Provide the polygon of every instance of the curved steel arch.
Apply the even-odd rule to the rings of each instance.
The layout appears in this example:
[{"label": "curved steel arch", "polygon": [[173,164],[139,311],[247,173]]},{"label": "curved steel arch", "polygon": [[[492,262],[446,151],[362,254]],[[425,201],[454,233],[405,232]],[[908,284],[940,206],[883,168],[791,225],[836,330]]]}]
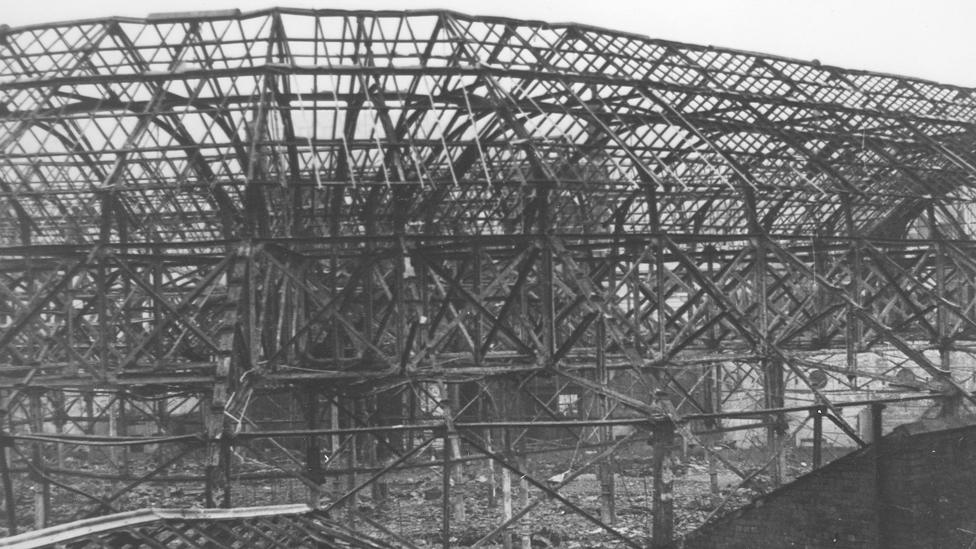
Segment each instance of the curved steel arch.
[{"label": "curved steel arch", "polygon": [[[17,467],[9,484],[67,491],[39,446],[72,440],[71,444],[157,444],[186,449],[156,471],[118,470],[111,476],[129,482],[200,482],[205,505],[232,504],[247,478],[295,479],[315,498],[330,470],[321,456],[382,475],[409,465],[435,427],[446,452],[486,450],[479,432],[549,427],[612,449],[611,426],[676,427],[691,442],[701,424],[718,431],[747,416],[764,420],[734,429],[763,429],[769,449],[783,449],[790,430],[829,414],[854,444],[862,442],[841,409],[877,404],[880,391],[899,391],[904,399],[934,399],[951,412],[973,398],[962,376],[976,348],[976,233],[972,139],[976,110],[974,90],[717,48],[692,46],[580,26],[469,16],[446,11],[386,12],[278,9],[246,14],[227,12],[104,21],[11,29],[4,33],[19,61],[0,70],[0,101],[35,97],[35,106],[1,113],[5,144],[35,127],[52,135],[21,155],[24,169],[58,161],[65,149],[88,175],[54,169],[44,181],[3,181],[41,196],[107,179],[125,185],[126,163],[163,176],[163,190],[178,192],[182,173],[216,186],[199,201],[200,215],[170,215],[158,194],[125,196],[172,238],[82,244],[58,237],[22,241],[34,211],[13,201],[18,221],[0,236],[0,258],[12,283],[0,303],[17,314],[0,333],[0,391],[9,393]],[[97,390],[108,396],[88,401],[140,424],[177,390],[194,401],[191,435],[102,439],[91,433],[49,433],[44,418],[101,417],[72,394]],[[275,473],[248,471],[251,440],[301,439],[302,444],[274,446]],[[95,151],[79,119],[86,114],[112,128],[104,151]],[[587,405],[588,418],[570,420],[557,406],[569,392]],[[600,456],[602,503],[612,510],[612,467]],[[940,233],[940,207],[964,212],[951,235]],[[633,542],[608,523],[572,506],[621,542]],[[96,222],[38,206],[51,221]],[[294,112],[298,100],[313,121],[302,136]],[[115,155],[117,171],[102,174],[101,153]],[[523,476],[519,465],[488,450],[489,458]],[[387,467],[371,454],[393,447],[396,455]],[[77,62],[62,68],[51,62],[63,49]],[[911,371],[912,384],[892,374],[895,363]],[[166,134],[158,142],[139,138],[150,127]],[[71,88],[73,95],[55,105],[52,94]],[[118,494],[88,499],[117,506]],[[457,502],[446,479],[444,507]],[[183,83],[194,91],[183,97],[169,90]],[[778,461],[773,475],[784,480],[790,472]],[[104,101],[82,91],[110,89]],[[724,402],[714,392],[727,389],[737,398]],[[189,414],[165,405],[161,416]],[[24,334],[58,334],[56,342]],[[356,499],[344,490],[332,502]],[[363,438],[381,433],[376,448]]]}]

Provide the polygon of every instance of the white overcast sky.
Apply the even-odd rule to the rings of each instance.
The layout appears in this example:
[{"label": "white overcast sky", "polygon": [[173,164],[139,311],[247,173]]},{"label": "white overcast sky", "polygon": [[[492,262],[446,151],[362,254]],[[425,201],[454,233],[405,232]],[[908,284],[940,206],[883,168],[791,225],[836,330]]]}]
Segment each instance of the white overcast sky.
[{"label": "white overcast sky", "polygon": [[941,82],[976,87],[976,0],[547,0],[108,0],[0,0],[0,22],[13,26],[111,15],[144,16],[150,13],[237,8],[248,11],[275,6],[353,9],[410,9],[445,8],[471,14],[497,15],[554,22],[577,22],[678,41],[763,52],[802,59],[817,59],[826,64],[913,76]]}]

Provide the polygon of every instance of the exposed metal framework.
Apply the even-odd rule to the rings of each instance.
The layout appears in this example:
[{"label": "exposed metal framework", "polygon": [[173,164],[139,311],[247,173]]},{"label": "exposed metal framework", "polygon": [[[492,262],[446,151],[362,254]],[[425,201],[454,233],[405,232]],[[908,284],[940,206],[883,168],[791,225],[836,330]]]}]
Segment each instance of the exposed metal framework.
[{"label": "exposed metal framework", "polygon": [[[824,416],[860,443],[840,408],[884,400],[934,399],[951,412],[972,398],[953,365],[976,349],[974,209],[976,90],[737,51],[675,43],[588,27],[431,12],[362,12],[274,9],[92,20],[0,29],[0,382],[7,416],[5,486],[8,502],[20,482],[36,486],[40,523],[51,520],[50,492],[72,493],[72,478],[86,475],[117,483],[107,494],[75,494],[104,513],[137,485],[170,481],[201,485],[205,505],[229,505],[241,479],[296,477],[332,506],[348,502],[364,486],[324,484],[326,478],[358,472],[372,483],[405,466],[434,441],[444,438],[444,543],[450,539],[451,479],[467,456],[489,455],[503,472],[526,472],[521,432],[533,426],[563,427],[579,443],[614,449],[612,425],[648,426],[663,468],[671,429],[690,441],[724,429],[763,428],[774,455],[781,455],[793,428],[787,414],[808,410],[819,429]],[[601,517],[573,508],[627,545],[636,543],[614,528],[612,452],[600,453]],[[149,443],[180,449],[152,470],[130,470],[127,449]],[[104,447],[117,472],[92,473],[63,453]],[[569,388],[588,406],[582,417],[565,418],[556,401]],[[254,473],[245,463],[279,455],[276,474]],[[862,364],[869,353],[883,353],[892,366],[874,370]],[[173,417],[202,416],[200,427],[178,429]],[[824,384],[846,386],[852,397],[836,400]],[[654,536],[669,536],[668,514],[661,512]],[[903,389],[897,396],[876,394],[894,381]]]},{"label": "exposed metal framework", "polygon": [[12,549],[34,549],[64,547],[91,549],[130,547],[168,547],[186,549],[195,549],[219,547],[240,547],[271,548],[286,547],[325,549],[390,549],[394,546],[358,533],[346,526],[330,521],[319,512],[302,505],[291,505],[227,510],[219,509],[150,509],[123,513],[88,519],[24,534],[5,540],[5,547]]}]

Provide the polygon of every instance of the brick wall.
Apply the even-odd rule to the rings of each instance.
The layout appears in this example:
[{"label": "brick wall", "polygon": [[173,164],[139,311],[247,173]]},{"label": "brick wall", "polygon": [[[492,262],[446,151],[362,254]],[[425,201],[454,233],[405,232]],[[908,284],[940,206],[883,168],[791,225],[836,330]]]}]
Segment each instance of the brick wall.
[{"label": "brick wall", "polygon": [[914,548],[968,548],[976,539],[976,426],[971,425],[929,432],[918,432],[928,427],[915,425],[884,437],[878,460],[877,445],[853,453],[772,492],[692,533],[677,546],[687,549],[740,548]]}]

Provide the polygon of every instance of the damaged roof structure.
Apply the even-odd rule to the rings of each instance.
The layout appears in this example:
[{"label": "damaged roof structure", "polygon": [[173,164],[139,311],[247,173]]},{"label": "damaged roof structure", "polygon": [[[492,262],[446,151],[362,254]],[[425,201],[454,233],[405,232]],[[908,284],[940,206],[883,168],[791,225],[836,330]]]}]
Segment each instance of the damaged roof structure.
[{"label": "damaged roof structure", "polygon": [[[760,469],[788,481],[784,455],[800,429],[827,421],[854,445],[865,445],[863,431],[843,410],[919,400],[950,416],[968,408],[976,323],[974,224],[976,90],[747,52],[669,42],[580,25],[470,16],[448,11],[382,12],[276,9],[247,13],[232,11],[108,18],[0,29],[0,394],[6,414],[3,476],[7,531],[130,509],[123,503],[139,486],[182,486],[189,506],[295,503],[253,494],[249,483],[294,480],[326,509],[354,513],[359,491],[414,466],[443,471],[440,532],[446,547],[465,505],[452,490],[466,461],[487,459],[544,491],[619,544],[637,546],[636,537],[615,527],[613,452],[598,453],[601,513],[585,510],[533,475],[520,442],[500,450],[499,432],[517,442],[531,429],[553,429],[604,450],[647,438],[667,452],[670,431],[697,445],[705,435],[750,429],[762,433],[771,457]],[[371,535],[412,543],[380,517],[367,517]],[[667,513],[654,511],[656,544],[672,539]],[[10,503],[27,486],[36,492],[29,518]],[[148,466],[132,457],[146,445],[166,455]],[[114,485],[107,493],[73,487],[80,477]],[[628,439],[614,439],[614,427],[633,427]],[[437,462],[418,456],[437,444]]]}]

